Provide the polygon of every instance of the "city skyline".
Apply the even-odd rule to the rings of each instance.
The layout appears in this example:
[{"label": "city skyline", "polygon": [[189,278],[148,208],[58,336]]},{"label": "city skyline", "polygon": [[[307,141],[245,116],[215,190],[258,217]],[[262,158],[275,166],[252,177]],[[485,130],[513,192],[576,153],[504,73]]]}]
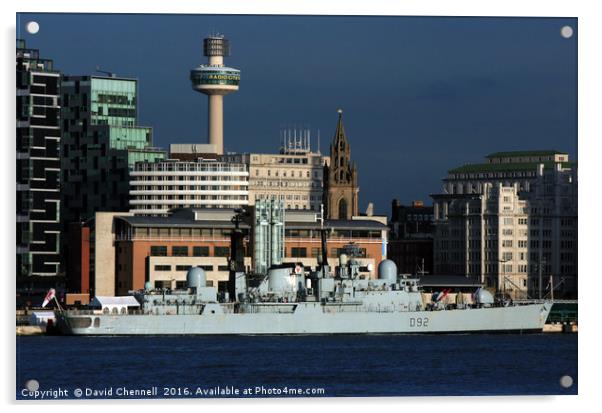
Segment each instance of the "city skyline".
[{"label": "city skyline", "polygon": [[[352,155],[359,168],[360,210],[364,211],[368,202],[375,202],[375,213],[389,214],[391,200],[398,197],[404,204],[419,198],[430,204],[429,194],[439,192],[446,171],[465,163],[482,162],[486,154],[506,150],[554,149],[567,152],[576,160],[576,19],[548,18],[366,17],[143,15],[18,14],[18,36],[26,38],[30,47],[39,48],[65,75],[93,74],[97,65],[120,76],[139,78],[139,124],[153,127],[155,144],[165,148],[171,143],[207,143],[207,101],[190,89],[188,70],[202,62],[202,37],[214,31],[226,34],[232,43],[232,54],[227,63],[242,70],[240,91],[224,103],[225,150],[239,152],[276,152],[280,142],[279,129],[282,124],[309,124],[314,131],[320,128],[322,153],[326,153],[336,127],[336,109],[342,107]],[[109,21],[116,41],[99,37],[96,28]],[[33,35],[21,33],[28,20],[40,22],[40,33]],[[569,40],[560,35],[561,26],[571,25],[575,33]],[[314,31],[302,29],[310,24]],[[410,40],[398,45],[398,39]]]}]

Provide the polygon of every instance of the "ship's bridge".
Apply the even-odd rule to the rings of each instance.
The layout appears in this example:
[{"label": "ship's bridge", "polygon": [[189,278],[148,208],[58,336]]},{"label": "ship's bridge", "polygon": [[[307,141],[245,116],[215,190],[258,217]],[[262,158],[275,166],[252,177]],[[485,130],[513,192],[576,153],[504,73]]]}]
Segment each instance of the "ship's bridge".
[{"label": "ship's bridge", "polygon": [[240,70],[223,66],[215,66],[201,65],[191,71],[190,76],[193,89],[205,94],[227,94],[239,90],[240,74]]}]

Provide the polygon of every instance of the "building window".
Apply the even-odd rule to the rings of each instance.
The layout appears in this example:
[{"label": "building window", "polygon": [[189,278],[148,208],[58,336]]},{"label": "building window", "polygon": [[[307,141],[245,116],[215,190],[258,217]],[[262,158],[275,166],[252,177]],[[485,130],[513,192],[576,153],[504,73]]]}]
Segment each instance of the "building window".
[{"label": "building window", "polygon": [[171,271],[171,265],[155,265],[154,267],[155,271]]},{"label": "building window", "polygon": [[346,253],[345,249],[343,248],[331,248],[330,253],[330,257],[334,257],[336,258],[340,257],[341,254]]},{"label": "building window", "polygon": [[194,246],[193,249],[193,256],[198,257],[208,257],[209,255],[209,247],[207,246]]},{"label": "building window", "polygon": [[153,256],[167,256],[167,246],[151,246],[150,255]]},{"label": "building window", "polygon": [[214,248],[214,256],[219,257],[228,257],[230,254],[230,249],[229,247],[225,247],[217,246],[215,247]]},{"label": "building window", "polygon": [[303,258],[307,257],[307,249],[304,247],[292,247],[291,250],[291,256],[294,258]]},{"label": "building window", "polygon": [[186,246],[173,246],[172,249],[172,256],[188,256],[188,247]]},{"label": "building window", "polygon": [[176,271],[188,271],[191,267],[191,265],[176,265]]}]

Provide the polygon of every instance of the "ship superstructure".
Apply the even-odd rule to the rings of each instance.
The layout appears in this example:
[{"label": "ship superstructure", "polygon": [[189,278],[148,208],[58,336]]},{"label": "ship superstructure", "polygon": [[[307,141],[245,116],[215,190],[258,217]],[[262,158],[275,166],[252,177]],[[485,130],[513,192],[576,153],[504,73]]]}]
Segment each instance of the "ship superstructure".
[{"label": "ship superstructure", "polygon": [[228,291],[218,293],[215,287],[207,286],[206,274],[201,267],[192,267],[187,274],[186,288],[178,290],[152,289],[149,282],[143,291],[131,292],[135,299],[120,308],[104,306],[101,299],[99,308],[82,311],[68,311],[57,314],[59,326],[63,333],[80,335],[245,334],[315,334],[430,333],[507,331],[541,331],[553,304],[546,302],[524,305],[507,302],[497,302],[489,291],[479,287],[468,300],[462,295],[457,296],[454,303],[446,303],[437,296],[427,302],[421,292],[418,278],[398,274],[394,261],[384,260],[378,265],[378,279],[369,279],[360,274],[360,266],[352,244],[338,256],[338,265],[330,267],[326,251],[326,232],[322,232],[322,252],[319,266],[313,272],[296,263],[277,263],[270,266],[266,273],[245,273],[242,262],[240,229],[236,228],[231,237],[230,277]]}]

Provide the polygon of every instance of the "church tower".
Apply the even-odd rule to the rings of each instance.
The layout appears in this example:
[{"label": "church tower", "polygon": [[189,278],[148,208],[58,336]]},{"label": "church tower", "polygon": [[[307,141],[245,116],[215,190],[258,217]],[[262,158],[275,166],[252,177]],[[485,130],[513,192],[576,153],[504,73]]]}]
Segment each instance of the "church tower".
[{"label": "church tower", "polygon": [[324,187],[324,203],[326,218],[331,219],[351,219],[351,217],[359,215],[358,208],[358,204],[359,188],[357,184],[357,170],[355,163],[351,163],[349,144],[344,130],[342,118],[342,109],[338,110],[339,117],[334,137],[330,147],[330,165],[325,165],[324,176],[325,180]]}]

